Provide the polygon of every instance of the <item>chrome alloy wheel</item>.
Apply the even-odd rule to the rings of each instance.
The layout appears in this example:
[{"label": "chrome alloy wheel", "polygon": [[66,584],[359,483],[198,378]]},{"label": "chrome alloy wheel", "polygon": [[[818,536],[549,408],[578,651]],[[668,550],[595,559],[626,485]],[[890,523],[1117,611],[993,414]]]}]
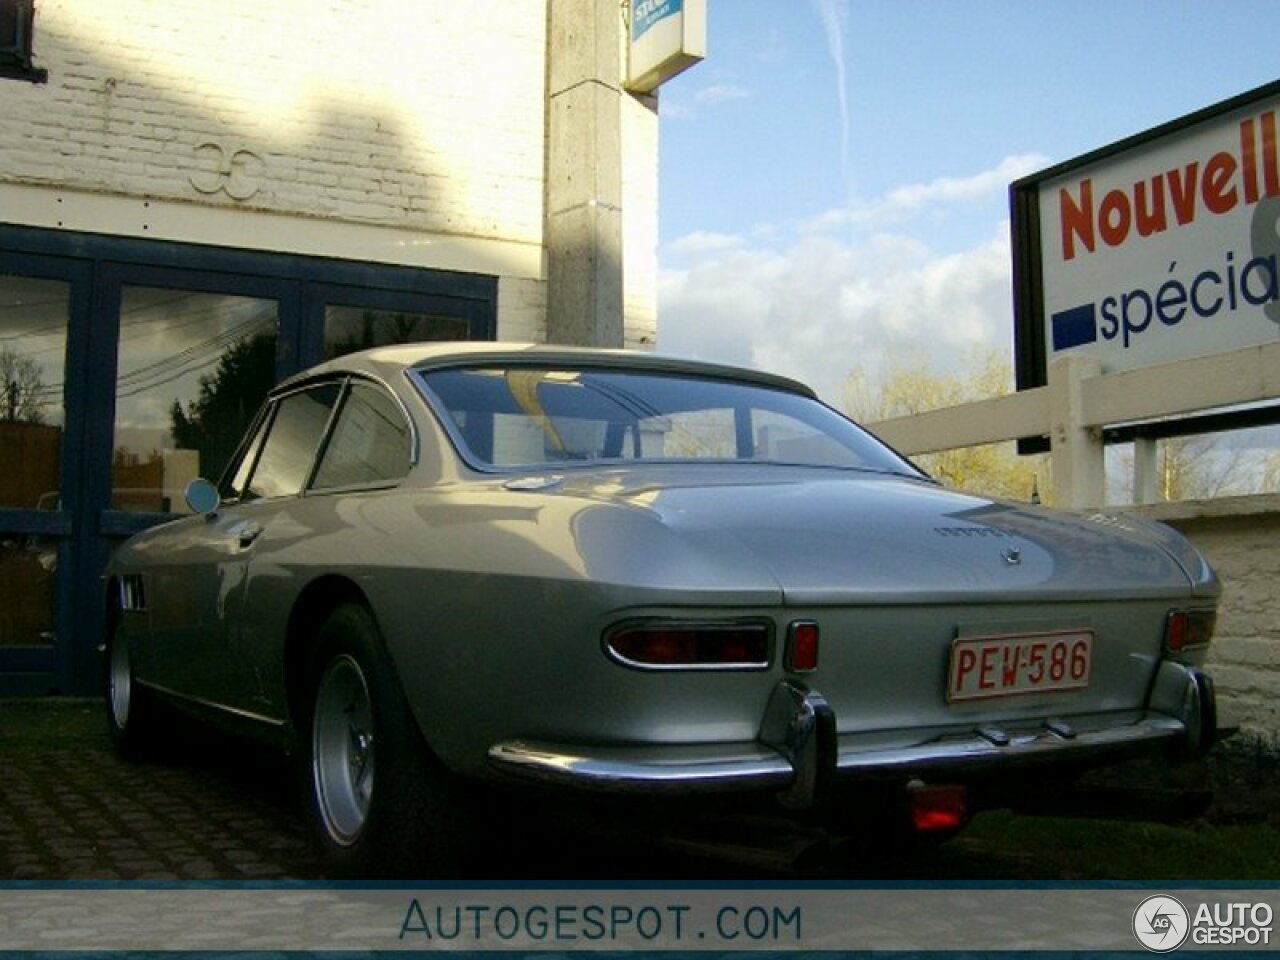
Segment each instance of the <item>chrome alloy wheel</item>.
[{"label": "chrome alloy wheel", "polygon": [[108,701],[111,712],[112,722],[118,730],[125,730],[128,726],[132,697],[132,669],[127,641],[117,635],[111,644],[110,660],[108,668]]},{"label": "chrome alloy wheel", "polygon": [[333,841],[342,846],[350,846],[358,840],[368,818],[374,785],[375,753],[372,701],[364,670],[353,657],[343,654],[333,659],[326,668],[318,686],[313,717],[311,769],[316,803],[322,822]]}]

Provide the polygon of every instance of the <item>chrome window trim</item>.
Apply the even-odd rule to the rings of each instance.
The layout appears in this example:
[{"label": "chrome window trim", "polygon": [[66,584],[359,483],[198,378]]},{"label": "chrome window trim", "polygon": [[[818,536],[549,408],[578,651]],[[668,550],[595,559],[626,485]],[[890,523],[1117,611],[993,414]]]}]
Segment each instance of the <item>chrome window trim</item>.
[{"label": "chrome window trim", "polygon": [[[360,371],[335,371],[319,377],[288,381],[269,393],[246,433],[236,454],[228,464],[218,485],[220,492],[238,469],[251,449],[254,437],[265,427],[263,442],[254,455],[255,461],[247,475],[248,482],[252,481],[263,451],[270,441],[280,403],[293,396],[328,385],[336,385],[340,392],[330,412],[315,449],[301,489],[297,492],[270,497],[246,498],[242,490],[237,497],[223,499],[223,505],[230,505],[263,501],[275,501],[355,490],[379,490],[397,488],[421,461],[422,440],[418,425],[399,393],[383,378]],[[314,489],[312,484],[339,417],[357,381],[369,384],[390,398],[408,427],[409,469],[404,476],[383,482]]]}]

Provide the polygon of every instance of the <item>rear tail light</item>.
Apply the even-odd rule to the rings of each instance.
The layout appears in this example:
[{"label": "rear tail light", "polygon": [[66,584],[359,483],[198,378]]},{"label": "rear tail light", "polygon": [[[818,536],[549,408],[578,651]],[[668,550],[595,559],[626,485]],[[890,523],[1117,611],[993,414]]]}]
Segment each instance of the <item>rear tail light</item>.
[{"label": "rear tail light", "polygon": [[769,664],[770,628],[766,622],[718,622],[641,621],[619,625],[605,635],[605,649],[611,657],[624,665],[645,669],[766,669]]},{"label": "rear tail light", "polygon": [[963,827],[968,817],[966,788],[958,785],[927,786],[918,782],[909,785],[910,809],[913,829],[918,833],[935,833],[956,831]]},{"label": "rear tail light", "polygon": [[1216,625],[1217,610],[1206,609],[1202,610],[1172,611],[1167,617],[1165,637],[1165,648],[1167,652],[1176,654],[1184,651],[1202,648],[1210,644]]}]

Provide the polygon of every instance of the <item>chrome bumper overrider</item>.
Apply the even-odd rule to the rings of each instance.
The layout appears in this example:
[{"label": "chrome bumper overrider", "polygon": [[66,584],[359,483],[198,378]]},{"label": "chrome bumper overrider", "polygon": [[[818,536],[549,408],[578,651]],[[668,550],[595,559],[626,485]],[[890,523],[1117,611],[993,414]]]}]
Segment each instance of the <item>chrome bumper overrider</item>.
[{"label": "chrome bumper overrider", "polygon": [[757,743],[657,746],[573,746],[516,740],[495,744],[489,751],[490,762],[501,771],[545,781],[610,792],[657,793],[748,790],[777,791],[784,805],[799,809],[811,805],[826,780],[932,775],[964,776],[1039,760],[1086,761],[1093,755],[1119,754],[1166,742],[1188,757],[1203,754],[1213,743],[1216,719],[1212,681],[1197,669],[1168,660],[1160,665],[1146,711],[1049,721],[1035,726],[993,725],[943,733],[926,741],[896,742],[884,736],[837,735],[834,714],[821,694],[792,681],[780,682],[768,706]]}]

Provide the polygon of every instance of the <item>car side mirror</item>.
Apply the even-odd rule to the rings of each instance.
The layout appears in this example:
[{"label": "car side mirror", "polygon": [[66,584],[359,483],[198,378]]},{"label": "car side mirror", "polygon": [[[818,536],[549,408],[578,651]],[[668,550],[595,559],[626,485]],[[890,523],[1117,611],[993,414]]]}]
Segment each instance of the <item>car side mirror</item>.
[{"label": "car side mirror", "polygon": [[216,487],[209,481],[203,478],[196,478],[186,485],[184,496],[186,504],[193,513],[207,515],[211,514],[216,511],[222,499]]}]

